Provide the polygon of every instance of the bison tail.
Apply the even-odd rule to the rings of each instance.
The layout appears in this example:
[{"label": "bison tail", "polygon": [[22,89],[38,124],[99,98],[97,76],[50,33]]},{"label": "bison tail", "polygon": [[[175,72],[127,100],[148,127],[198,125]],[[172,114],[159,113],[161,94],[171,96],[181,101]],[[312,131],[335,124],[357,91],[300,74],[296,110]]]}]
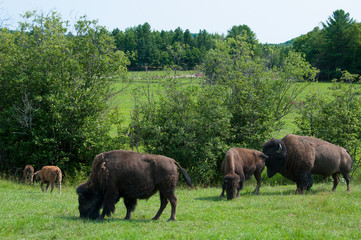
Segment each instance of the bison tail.
[{"label": "bison tail", "polygon": [[181,168],[182,173],[185,179],[187,184],[192,188],[194,188],[192,184],[191,178],[190,177],[186,171],[185,169]]},{"label": "bison tail", "polygon": [[190,177],[184,168],[183,168],[175,161],[174,161],[177,166],[181,169],[183,177],[184,177],[186,182],[188,185],[189,186],[193,189],[194,188],[192,184],[192,181]]}]

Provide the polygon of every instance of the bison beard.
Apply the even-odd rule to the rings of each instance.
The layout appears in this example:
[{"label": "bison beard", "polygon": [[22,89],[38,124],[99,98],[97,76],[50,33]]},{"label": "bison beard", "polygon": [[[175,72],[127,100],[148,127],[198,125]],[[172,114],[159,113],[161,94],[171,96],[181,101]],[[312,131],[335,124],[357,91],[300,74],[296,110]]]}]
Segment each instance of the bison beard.
[{"label": "bison beard", "polygon": [[[121,197],[124,198],[124,203],[127,210],[125,219],[131,219],[131,212],[135,210],[137,199],[148,199],[159,190],[161,204],[159,210],[153,219],[158,220],[169,201],[171,204],[171,216],[168,221],[176,219],[176,214],[177,198],[174,193],[178,179],[177,166],[181,169],[183,175],[188,185],[193,187],[190,178],[187,173],[175,160],[160,155],[144,154],[127,151],[116,150],[97,155],[93,162],[92,171],[87,182],[77,187],[76,191],[78,195],[80,217],[85,218],[102,220],[105,216],[110,216],[115,210],[115,205]],[[102,207],[102,214],[99,213]]]},{"label": "bison beard", "polygon": [[322,140],[316,138],[304,136],[299,136],[290,134],[281,139],[272,139],[265,143],[263,147],[263,152],[270,157],[266,162],[267,172],[269,178],[279,172],[285,177],[297,183],[297,188],[296,193],[304,193],[304,190],[309,190],[313,184],[312,174],[318,174],[326,177],[332,175],[334,182],[332,190],[335,190],[339,182],[339,174],[342,174],[347,184],[347,190],[349,191],[350,174],[352,163],[351,158],[347,151],[343,148]]}]

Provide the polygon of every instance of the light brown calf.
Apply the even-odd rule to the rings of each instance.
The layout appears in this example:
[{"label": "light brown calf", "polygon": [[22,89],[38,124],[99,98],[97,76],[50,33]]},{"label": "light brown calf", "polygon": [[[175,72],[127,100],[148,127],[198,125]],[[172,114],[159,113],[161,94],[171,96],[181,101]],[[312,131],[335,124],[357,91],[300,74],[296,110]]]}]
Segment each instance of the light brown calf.
[{"label": "light brown calf", "polygon": [[30,165],[26,165],[23,171],[23,176],[25,185],[27,182],[29,176],[30,183],[29,181],[29,185],[32,185],[33,184],[34,168]]},{"label": "light brown calf", "polygon": [[51,185],[51,192],[53,191],[54,187],[54,182],[56,181],[58,182],[59,190],[59,194],[61,194],[61,189],[62,173],[59,167],[55,166],[43,166],[42,169],[34,173],[34,175],[41,179],[41,188],[44,193],[43,184],[43,183],[47,183],[46,190],[47,191],[49,186],[49,182]]}]

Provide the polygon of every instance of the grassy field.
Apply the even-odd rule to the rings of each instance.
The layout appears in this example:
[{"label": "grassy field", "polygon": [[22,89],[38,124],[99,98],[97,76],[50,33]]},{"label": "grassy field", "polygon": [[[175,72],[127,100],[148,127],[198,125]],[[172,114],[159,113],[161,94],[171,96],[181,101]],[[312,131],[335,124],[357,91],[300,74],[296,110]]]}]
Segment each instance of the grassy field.
[{"label": "grassy field", "polygon": [[229,201],[218,198],[221,188],[200,188],[192,190],[185,187],[179,187],[176,192],[178,199],[177,220],[173,222],[166,222],[170,215],[170,204],[165,210],[159,221],[150,220],[155,214],[159,206],[159,196],[155,195],[147,201],[143,200],[139,201],[131,220],[121,220],[125,215],[125,209],[122,200],[117,204],[115,214],[101,222],[79,219],[77,197],[74,186],[64,185],[61,196],[54,190],[53,194],[47,193],[42,193],[38,184],[35,187],[0,179],[0,239],[361,239],[361,185],[351,185],[352,192],[347,193],[345,184],[340,184],[335,192],[330,192],[333,183],[315,184],[306,195],[294,195],[295,185],[279,186],[261,186],[260,195],[255,196],[251,194],[255,187],[253,183],[247,182],[240,198]]},{"label": "grassy field", "polygon": [[[124,125],[128,125],[130,122],[130,113],[133,108],[136,101],[137,101],[134,97],[134,93],[136,92],[142,96],[143,100],[149,94],[156,97],[161,88],[161,83],[168,80],[170,77],[174,77],[174,72],[160,71],[155,71],[153,72],[129,72],[128,75],[129,81],[124,82],[116,79],[114,81],[114,88],[120,92],[111,99],[111,104],[118,107],[120,110],[124,119]],[[281,138],[289,133],[294,133],[295,129],[297,128],[294,122],[295,113],[293,112],[283,118],[285,123],[283,129],[279,132],[274,132],[274,137]],[[326,95],[329,90],[328,89],[331,85],[331,83],[313,83],[304,90],[299,97],[299,101],[305,99],[308,93],[312,92],[318,92]],[[195,71],[177,71],[177,77],[186,84],[193,84],[198,82],[200,78],[188,77],[198,73]]]}]

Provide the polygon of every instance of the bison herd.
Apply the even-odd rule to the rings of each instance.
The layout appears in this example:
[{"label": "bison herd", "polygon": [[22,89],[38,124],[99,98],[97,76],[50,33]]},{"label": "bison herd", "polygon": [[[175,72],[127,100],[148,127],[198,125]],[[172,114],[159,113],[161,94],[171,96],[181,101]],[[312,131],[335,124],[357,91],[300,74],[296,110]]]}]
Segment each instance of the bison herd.
[{"label": "bison herd", "polygon": [[[136,206],[138,199],[147,199],[159,191],[160,197],[160,207],[153,219],[158,220],[169,201],[171,205],[171,215],[168,221],[176,219],[177,198],[175,194],[175,190],[178,180],[178,168],[180,169],[187,184],[193,189],[191,180],[186,171],[173,159],[165,156],[118,150],[98,154],[93,160],[91,172],[87,182],[80,185],[75,189],[78,196],[80,218],[103,220],[105,216],[110,216],[115,210],[115,204],[123,197],[126,210],[125,219],[129,219]],[[296,193],[303,194],[305,190],[309,190],[313,184],[312,174],[318,174],[326,177],[331,175],[334,181],[332,192],[337,188],[340,173],[345,180],[349,191],[350,175],[352,164],[351,158],[346,149],[316,138],[290,134],[281,139],[271,139],[265,143],[261,152],[256,150],[240,148],[231,148],[227,152],[221,166],[221,171],[223,175],[223,180],[221,198],[226,191],[227,199],[237,198],[244,185],[245,180],[250,179],[254,174],[257,184],[253,193],[258,195],[260,187],[262,170],[267,166],[267,174],[269,178],[279,173],[297,184]],[[24,170],[25,183],[30,175],[30,185],[34,175],[41,179],[41,188],[44,192],[43,183],[47,183],[46,191],[50,182],[53,191],[55,180],[59,186],[59,193],[61,193],[61,170],[55,166],[46,166],[34,173],[34,169],[28,164]]]}]

